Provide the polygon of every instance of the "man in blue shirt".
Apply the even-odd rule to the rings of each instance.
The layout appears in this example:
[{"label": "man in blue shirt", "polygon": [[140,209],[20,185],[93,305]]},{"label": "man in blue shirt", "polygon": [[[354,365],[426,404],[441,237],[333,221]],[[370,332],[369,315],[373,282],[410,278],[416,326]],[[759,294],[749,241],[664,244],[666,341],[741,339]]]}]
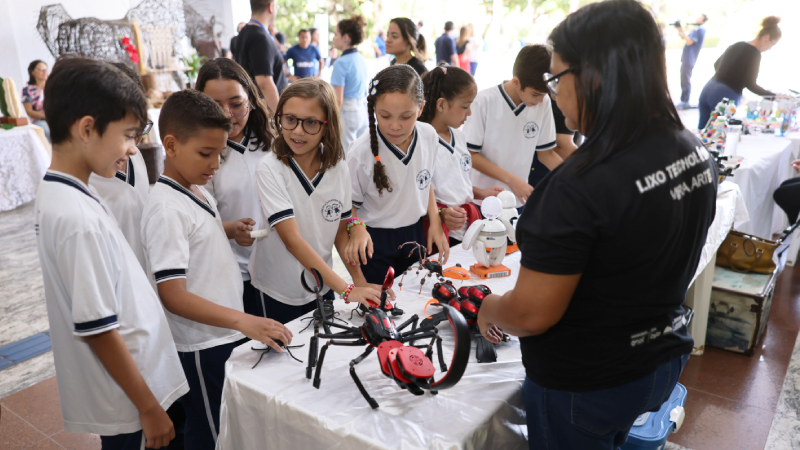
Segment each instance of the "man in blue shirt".
[{"label": "man in blue shirt", "polygon": [[285,57],[286,61],[292,60],[294,68],[294,77],[289,78],[293,81],[297,79],[316,76],[319,74],[315,72],[315,61],[319,62],[320,72],[324,67],[324,62],[317,48],[311,45],[311,33],[306,29],[301,29],[298,34],[298,44],[293,46],[286,52]]},{"label": "man in blue shirt", "polygon": [[677,25],[676,27],[681,37],[685,42],[681,59],[681,85],[682,93],[680,99],[680,103],[677,105],[678,109],[687,109],[689,106],[689,102],[691,87],[691,75],[700,51],[702,47],[706,31],[703,25],[707,22],[708,18],[706,14],[701,14],[695,21],[696,28],[687,35],[681,26]]},{"label": "man in blue shirt", "polygon": [[377,59],[378,58],[386,55],[386,48],[383,30],[379,30],[378,35],[374,43],[374,48]]},{"label": "man in blue shirt", "polygon": [[459,65],[455,39],[452,35],[453,33],[454,25],[452,21],[447,21],[445,24],[445,32],[440,37],[436,39],[435,44],[437,63],[438,64],[443,61],[458,67]]}]

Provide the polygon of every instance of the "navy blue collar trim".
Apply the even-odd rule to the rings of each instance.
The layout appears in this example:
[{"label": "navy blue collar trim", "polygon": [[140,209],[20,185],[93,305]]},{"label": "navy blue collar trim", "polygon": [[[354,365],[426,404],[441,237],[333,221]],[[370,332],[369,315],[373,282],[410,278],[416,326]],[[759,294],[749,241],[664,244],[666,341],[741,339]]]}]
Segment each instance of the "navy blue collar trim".
[{"label": "navy blue collar trim", "polygon": [[414,132],[414,136],[408,150],[407,154],[402,152],[398,147],[388,141],[382,133],[378,127],[376,127],[378,132],[379,137],[380,137],[386,146],[404,165],[408,165],[413,155],[417,142],[417,132],[415,126]]},{"label": "navy blue collar trim", "polygon": [[311,180],[309,180],[305,173],[302,170],[294,159],[290,156],[289,161],[290,162],[289,166],[292,170],[300,183],[303,187],[309,197],[312,194],[323,178],[324,172],[320,172]]},{"label": "navy blue collar trim", "polygon": [[97,198],[84,186],[67,177],[65,177],[59,174],[52,173],[48,171],[45,175],[43,179],[44,181],[55,182],[61,183],[74,188],[98,202],[102,206],[103,206]]},{"label": "navy blue collar trim", "polygon": [[506,92],[503,86],[502,82],[498,87],[503,97],[506,101],[513,113],[517,116],[525,109],[526,106],[523,101],[519,106],[515,106],[514,103]]},{"label": "navy blue collar trim", "polygon": [[126,173],[119,171],[117,171],[115,175],[116,178],[124,182],[127,182],[127,177]]},{"label": "navy blue collar trim", "polygon": [[129,158],[127,165],[127,173],[125,172],[117,171],[115,176],[122,181],[127,183],[132,186],[135,186],[135,175],[134,166],[131,160]]},{"label": "navy blue collar trim", "polygon": [[250,138],[250,134],[248,129],[245,129],[244,136],[241,143],[230,140],[231,139],[227,140],[227,146],[242,154],[248,149]]},{"label": "navy blue collar trim", "polygon": [[439,144],[449,151],[452,155],[454,152],[455,142],[454,135],[451,129],[449,129],[451,137],[450,144],[439,136]]},{"label": "navy blue collar trim", "polygon": [[217,217],[214,211],[208,203],[201,200],[194,194],[190,191],[185,188],[175,181],[165,175],[161,175],[157,182],[164,184],[171,187],[177,191],[187,196],[199,206],[214,217]]},{"label": "navy blue collar trim", "polygon": [[355,48],[351,48],[343,51],[341,56],[344,56],[352,53],[356,53],[357,51],[357,49]]}]

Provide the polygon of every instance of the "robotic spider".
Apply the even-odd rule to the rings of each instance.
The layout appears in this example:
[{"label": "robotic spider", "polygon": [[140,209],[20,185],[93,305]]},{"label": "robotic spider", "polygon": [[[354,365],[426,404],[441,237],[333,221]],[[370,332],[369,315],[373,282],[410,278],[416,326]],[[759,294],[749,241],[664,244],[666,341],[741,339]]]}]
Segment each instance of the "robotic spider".
[{"label": "robotic spider", "polygon": [[[354,367],[369,356],[376,348],[382,373],[395,381],[398,386],[416,395],[423,395],[425,390],[435,394],[440,390],[452,387],[461,379],[469,360],[470,344],[469,328],[464,318],[448,305],[442,304],[444,316],[453,329],[454,343],[454,353],[449,369],[445,363],[442,348],[442,340],[435,325],[417,328],[418,316],[413,316],[398,326],[386,314],[385,305],[387,292],[394,282],[394,271],[390,267],[382,286],[381,305],[370,307],[364,317],[365,323],[360,327],[343,326],[330,320],[314,321],[314,333],[309,346],[309,360],[305,376],[311,380],[314,367],[313,386],[319,389],[321,382],[320,376],[326,352],[331,345],[350,346],[368,346],[364,352],[350,362],[350,374],[363,397],[374,410],[379,406],[366,390],[357,375]],[[435,344],[442,375],[438,380],[433,379],[436,371],[432,360]],[[312,269],[317,291],[321,290],[323,281],[318,271]],[[322,347],[317,355],[320,338],[329,340]],[[431,339],[426,345],[414,345],[415,341]],[[322,309],[322,302],[317,296],[317,307]],[[331,327],[343,330],[332,334]],[[411,330],[404,331],[411,325]],[[301,275],[304,284],[306,279]]]},{"label": "robotic spider", "polygon": [[[482,336],[477,325],[477,316],[483,301],[487,295],[491,294],[491,290],[486,285],[464,286],[456,289],[449,280],[442,283],[435,284],[432,290],[433,301],[442,304],[446,304],[459,311],[464,317],[476,342],[476,357],[479,363],[488,362],[496,362],[497,356],[494,345]],[[429,327],[434,326],[446,319],[440,311],[419,323],[421,327]],[[510,338],[509,334],[503,333],[503,342],[509,342]]]},{"label": "robotic spider", "polygon": [[419,253],[419,266],[415,267],[413,265],[404,271],[398,286],[402,291],[403,282],[405,275],[412,270],[416,270],[416,275],[420,275],[420,271],[426,270],[429,272],[423,275],[422,279],[420,281],[420,294],[427,278],[431,277],[435,274],[438,281],[443,282],[443,269],[440,262],[434,259],[424,258],[427,253],[426,247],[416,242],[411,241],[409,242],[405,242],[397,248],[401,249],[407,245],[412,245],[413,247],[408,256],[411,257],[415,251]]}]

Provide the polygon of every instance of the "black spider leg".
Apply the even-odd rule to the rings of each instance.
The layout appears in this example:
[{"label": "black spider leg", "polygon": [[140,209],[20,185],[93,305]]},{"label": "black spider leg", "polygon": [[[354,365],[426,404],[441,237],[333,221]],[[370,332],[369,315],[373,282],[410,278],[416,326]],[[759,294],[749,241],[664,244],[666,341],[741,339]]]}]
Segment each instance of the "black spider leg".
[{"label": "black spider leg", "polygon": [[[261,355],[259,357],[258,361],[253,365],[251,369],[254,369],[260,362],[265,354],[269,352],[271,349],[271,347],[269,347],[265,350],[261,351]],[[261,349],[256,349],[251,347],[252,350],[256,350],[257,351]]]},{"label": "black spider leg", "polygon": [[414,314],[411,318],[404,322],[400,325],[395,328],[399,332],[403,330],[405,328],[410,324],[412,325],[412,331],[416,330],[418,322],[418,315]]},{"label": "black spider leg", "polygon": [[[339,341],[331,339],[323,346],[320,352],[317,362],[316,366],[316,370],[314,376],[313,384],[315,388],[319,389],[321,381],[320,377],[325,355],[329,346],[333,345],[348,346],[362,346],[368,343],[366,341],[362,336],[360,339],[351,342]],[[321,334],[320,337],[324,337]]]},{"label": "black spider leg", "polygon": [[295,360],[301,363],[303,363],[303,361],[294,356],[291,351],[292,348],[300,348],[304,346],[306,344],[299,344],[301,345],[290,346],[286,346],[284,347],[289,355],[291,357]]},{"label": "black spider leg", "polygon": [[351,312],[349,320],[352,320],[353,318],[353,312],[356,312],[359,316],[363,318],[365,314],[360,311],[359,306],[361,304],[357,304],[353,310],[351,310]]},{"label": "black spider leg", "polygon": [[359,364],[363,360],[370,355],[375,348],[371,346],[368,346],[364,353],[350,362],[350,374],[354,381],[358,389],[367,402],[368,402],[372,409],[377,409],[379,406],[376,400],[370,396],[359,379],[355,370],[355,365]]},{"label": "black spider leg", "polygon": [[303,333],[304,331],[308,329],[315,320],[313,317],[308,317],[308,318],[301,319],[301,321],[309,320],[308,324],[298,333]]},{"label": "black spider leg", "polygon": [[308,364],[306,368],[306,378],[311,380],[312,371],[317,363],[318,333],[318,329],[319,328],[315,327],[315,335],[311,338],[309,346],[309,351]]},{"label": "black spider leg", "polygon": [[[254,369],[260,362],[265,354],[270,352],[274,348],[268,347],[265,349],[258,349],[251,346],[251,350],[257,351],[261,351],[261,354],[258,360],[251,369]],[[291,352],[290,348],[299,348],[305,345],[305,344],[294,346],[286,346],[284,347],[292,358],[301,363],[304,362],[293,356]]]}]

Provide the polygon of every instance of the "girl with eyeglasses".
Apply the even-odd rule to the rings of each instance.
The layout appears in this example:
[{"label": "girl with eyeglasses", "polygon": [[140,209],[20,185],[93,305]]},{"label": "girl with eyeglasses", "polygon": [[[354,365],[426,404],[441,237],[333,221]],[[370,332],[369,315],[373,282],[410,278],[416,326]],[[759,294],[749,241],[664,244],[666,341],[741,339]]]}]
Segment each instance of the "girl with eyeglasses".
[{"label": "girl with eyeglasses", "polygon": [[274,127],[269,118],[271,114],[265,101],[244,69],[232,59],[219,58],[206,62],[199,71],[196,88],[216,101],[231,119],[232,129],[228,136],[227,146],[221,154],[220,166],[214,176],[204,187],[215,198],[222,221],[229,227],[237,227],[230,243],[240,269],[244,284],[243,299],[245,313],[266,317],[257,293],[253,287],[248,267],[253,241],[248,233],[254,228],[265,228],[266,224],[262,218],[255,190],[255,175],[258,162],[271,148],[275,135]]},{"label": "girl with eyeglasses", "polygon": [[315,309],[315,297],[303,289],[299,278],[304,269],[314,268],[320,271],[325,284],[323,298],[332,299],[337,295],[346,301],[367,304],[367,300],[380,303],[380,289],[357,281],[363,279],[359,266],[347,265],[357,287],[345,281],[332,270],[332,250],[334,245],[342,255],[352,235],[369,240],[365,225],[351,216],[351,179],[340,138],[340,120],[334,92],[330,85],[318,79],[306,78],[292,83],[279,98],[275,119],[280,135],[275,141],[273,150],[259,161],[256,176],[256,190],[265,222],[262,228],[270,228],[268,236],[257,240],[250,262],[253,286],[258,289],[260,299],[268,317],[285,324]]},{"label": "girl with eyeglasses", "polygon": [[671,395],[694,344],[687,328],[686,292],[695,274],[709,228],[715,216],[717,173],[713,160],[697,138],[683,126],[667,89],[665,56],[659,28],[648,8],[633,0],[610,0],[589,4],[571,14],[553,30],[549,38],[553,51],[549,73],[545,79],[570,127],[588,137],[585,143],[541,181],[530,197],[515,229],[521,255],[521,267],[515,288],[503,295],[489,295],[482,303],[477,322],[485,338],[497,343],[492,326],[519,337],[525,372],[524,399],[527,412],[528,440],[530,449],[616,449],[624,445],[631,427],[640,414],[658,410]]}]

